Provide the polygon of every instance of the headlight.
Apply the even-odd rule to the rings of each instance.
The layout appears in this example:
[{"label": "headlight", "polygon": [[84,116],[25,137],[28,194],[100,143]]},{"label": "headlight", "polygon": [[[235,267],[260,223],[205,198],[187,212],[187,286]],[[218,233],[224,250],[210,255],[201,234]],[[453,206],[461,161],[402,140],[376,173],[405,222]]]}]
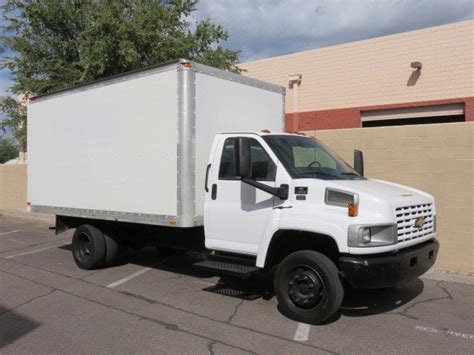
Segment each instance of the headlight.
[{"label": "headlight", "polygon": [[353,225],[349,227],[348,234],[348,247],[373,247],[391,245],[397,243],[397,228],[396,224],[381,224],[379,225]]}]

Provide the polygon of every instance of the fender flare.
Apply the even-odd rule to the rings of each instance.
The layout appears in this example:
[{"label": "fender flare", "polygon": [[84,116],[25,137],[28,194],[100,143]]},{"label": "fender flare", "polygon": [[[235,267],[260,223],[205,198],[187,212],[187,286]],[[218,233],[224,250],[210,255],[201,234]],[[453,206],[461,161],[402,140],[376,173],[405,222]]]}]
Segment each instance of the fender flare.
[{"label": "fender flare", "polygon": [[317,234],[325,235],[331,238],[337,246],[339,251],[344,252],[348,245],[341,246],[337,239],[333,236],[342,232],[340,227],[332,224],[319,222],[317,227],[308,226],[306,222],[301,224],[302,220],[294,219],[290,223],[286,223],[283,225],[279,225],[274,221],[279,219],[279,214],[278,213],[274,215],[273,222],[268,224],[264,236],[261,241],[259,246],[256,263],[256,267],[264,267],[268,251],[269,248],[273,239],[278,232],[284,230],[292,230]]}]

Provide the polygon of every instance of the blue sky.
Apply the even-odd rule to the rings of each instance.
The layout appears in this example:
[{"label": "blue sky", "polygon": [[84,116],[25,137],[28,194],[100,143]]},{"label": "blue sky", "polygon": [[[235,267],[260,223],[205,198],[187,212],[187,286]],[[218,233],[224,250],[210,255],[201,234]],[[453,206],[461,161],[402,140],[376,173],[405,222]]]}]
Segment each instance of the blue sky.
[{"label": "blue sky", "polygon": [[227,47],[241,50],[241,61],[245,61],[290,53],[402,32],[472,19],[474,15],[474,0],[288,0],[284,1],[242,0],[237,1],[221,0],[206,0],[198,3],[198,10],[193,16],[198,19],[209,17],[229,30],[230,38],[227,43]]},{"label": "blue sky", "polygon": [[[285,1],[275,0],[201,0],[197,7],[197,11],[192,14],[190,21],[201,20],[209,17],[215,22],[221,24],[228,30],[230,37],[225,46],[228,48],[241,50],[241,61],[245,61],[323,47],[358,40],[467,20],[474,18],[474,1],[470,0],[289,0]],[[0,95],[4,95],[11,83],[8,70],[0,70]],[[0,0],[0,5],[5,1]]]}]

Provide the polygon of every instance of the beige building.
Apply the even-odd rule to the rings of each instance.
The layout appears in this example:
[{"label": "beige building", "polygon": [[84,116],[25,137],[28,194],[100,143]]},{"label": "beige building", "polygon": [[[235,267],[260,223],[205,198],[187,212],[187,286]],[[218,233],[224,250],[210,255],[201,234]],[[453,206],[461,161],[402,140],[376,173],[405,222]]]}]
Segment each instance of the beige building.
[{"label": "beige building", "polygon": [[474,21],[467,21],[318,49],[244,63],[240,66],[247,71],[245,75],[287,87],[286,106],[288,131],[382,126],[391,125],[474,121],[474,93],[473,89],[474,69]]}]

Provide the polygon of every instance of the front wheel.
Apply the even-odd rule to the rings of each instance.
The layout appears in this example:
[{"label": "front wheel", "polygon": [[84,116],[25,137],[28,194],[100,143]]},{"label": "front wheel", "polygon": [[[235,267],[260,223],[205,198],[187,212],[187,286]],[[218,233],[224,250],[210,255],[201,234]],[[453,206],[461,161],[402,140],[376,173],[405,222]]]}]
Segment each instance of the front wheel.
[{"label": "front wheel", "polygon": [[341,283],[336,265],[328,258],[324,255],[315,251],[303,250],[291,254],[284,259],[277,268],[274,281],[274,287],[281,311],[286,316],[299,322],[314,324],[320,324],[335,314],[339,309],[342,303],[344,295],[344,290]]}]

